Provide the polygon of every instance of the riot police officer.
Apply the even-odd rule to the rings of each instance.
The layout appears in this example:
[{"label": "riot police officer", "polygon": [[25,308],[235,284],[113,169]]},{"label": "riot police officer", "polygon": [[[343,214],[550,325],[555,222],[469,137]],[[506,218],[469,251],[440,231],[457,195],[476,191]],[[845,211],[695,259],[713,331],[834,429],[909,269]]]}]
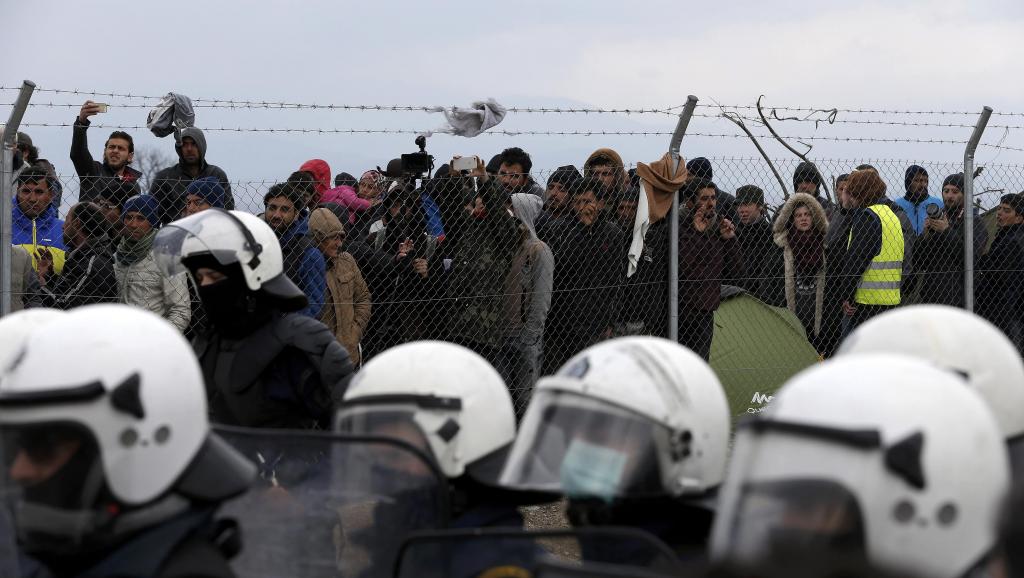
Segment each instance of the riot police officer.
[{"label": "riot police officer", "polygon": [[296,313],[306,306],[307,298],[284,272],[281,248],[276,236],[263,220],[244,212],[211,209],[165,225],[153,243],[158,261],[169,275],[187,269],[193,277],[211,326],[208,333],[197,336],[192,342],[205,377],[212,422],[250,427],[299,428],[328,428],[333,410],[340,401],[354,369],[346,350],[321,322]]}]

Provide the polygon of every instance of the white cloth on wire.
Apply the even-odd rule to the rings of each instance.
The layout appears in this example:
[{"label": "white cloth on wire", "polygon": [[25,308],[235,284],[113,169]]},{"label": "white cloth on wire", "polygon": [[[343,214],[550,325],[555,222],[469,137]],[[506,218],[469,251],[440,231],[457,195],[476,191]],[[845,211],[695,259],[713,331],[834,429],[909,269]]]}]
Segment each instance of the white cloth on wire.
[{"label": "white cloth on wire", "polygon": [[502,122],[507,112],[506,108],[491,98],[485,101],[475,101],[469,108],[455,107],[449,109],[442,107],[431,108],[429,112],[443,112],[446,118],[447,125],[439,128],[432,132],[425,133],[424,136],[430,136],[435,132],[446,133],[469,138],[477,136]]},{"label": "white cloth on wire", "polygon": [[631,277],[637,270],[639,261],[643,251],[644,243],[646,234],[651,224],[648,199],[646,187],[646,183],[641,181],[637,203],[637,210],[632,235],[632,239],[628,253],[628,262],[627,277]]}]

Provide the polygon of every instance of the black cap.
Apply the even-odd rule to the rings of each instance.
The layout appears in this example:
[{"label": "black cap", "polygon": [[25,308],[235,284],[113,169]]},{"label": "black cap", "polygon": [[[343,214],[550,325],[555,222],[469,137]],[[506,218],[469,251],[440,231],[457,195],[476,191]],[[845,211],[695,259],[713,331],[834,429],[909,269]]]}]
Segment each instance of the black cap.
[{"label": "black cap", "polygon": [[548,178],[547,183],[549,186],[553,183],[558,183],[567,189],[570,188],[583,178],[579,170],[573,165],[559,166]]},{"label": "black cap", "polygon": [[764,205],[764,194],[762,189],[754,185],[745,185],[736,189],[736,202],[739,204],[747,204],[754,203],[760,205]]}]

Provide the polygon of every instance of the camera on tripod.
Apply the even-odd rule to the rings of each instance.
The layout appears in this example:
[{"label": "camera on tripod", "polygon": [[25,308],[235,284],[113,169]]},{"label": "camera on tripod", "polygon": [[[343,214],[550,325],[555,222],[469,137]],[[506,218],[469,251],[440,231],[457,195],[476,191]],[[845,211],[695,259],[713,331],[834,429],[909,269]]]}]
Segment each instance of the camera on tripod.
[{"label": "camera on tripod", "polygon": [[433,156],[426,152],[426,137],[421,135],[415,139],[415,144],[420,148],[419,152],[404,154],[401,155],[401,161],[403,177],[414,179],[424,179],[429,178],[433,168]]}]

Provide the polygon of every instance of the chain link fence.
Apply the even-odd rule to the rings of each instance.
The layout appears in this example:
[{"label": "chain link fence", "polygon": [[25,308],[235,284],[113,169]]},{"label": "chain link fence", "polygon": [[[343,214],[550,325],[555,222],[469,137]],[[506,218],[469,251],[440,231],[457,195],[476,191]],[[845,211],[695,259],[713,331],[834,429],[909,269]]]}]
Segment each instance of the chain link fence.
[{"label": "chain link fence", "polygon": [[[283,241],[286,270],[311,299],[306,314],[322,319],[356,358],[364,362],[389,347],[412,340],[437,339],[464,344],[485,356],[506,379],[519,412],[524,409],[534,382],[589,345],[617,335],[668,335],[667,219],[647,219],[657,202],[629,164],[579,163],[520,175],[502,167],[486,182],[440,172],[428,179],[408,180],[371,172],[358,176],[293,173],[289,185],[231,180],[223,198],[185,193],[185,187],[150,185],[157,198],[130,198],[142,190],[136,184],[82,183],[77,176],[51,175],[36,181],[23,171],[16,186],[12,300],[15,308],[37,306],[69,307],[100,301],[126,302],[157,312],[190,337],[210,325],[191,279],[163,277],[148,251],[154,228],[185,213],[223,203],[264,217]],[[815,160],[813,171],[796,160],[767,161],[747,158],[714,158],[692,163],[680,215],[680,341],[708,357],[725,384],[734,413],[758,412],[787,377],[835,350],[850,325],[890,305],[894,287],[899,305],[931,302],[963,307],[965,267],[974,271],[977,307],[1021,346],[1019,280],[1024,259],[1013,215],[1000,217],[1000,202],[1024,212],[1018,197],[1004,197],[1024,189],[1024,166],[988,164],[975,177],[974,261],[964,262],[962,164],[901,160]],[[891,212],[871,209],[873,220],[845,192],[856,169],[877,173]]]}]

